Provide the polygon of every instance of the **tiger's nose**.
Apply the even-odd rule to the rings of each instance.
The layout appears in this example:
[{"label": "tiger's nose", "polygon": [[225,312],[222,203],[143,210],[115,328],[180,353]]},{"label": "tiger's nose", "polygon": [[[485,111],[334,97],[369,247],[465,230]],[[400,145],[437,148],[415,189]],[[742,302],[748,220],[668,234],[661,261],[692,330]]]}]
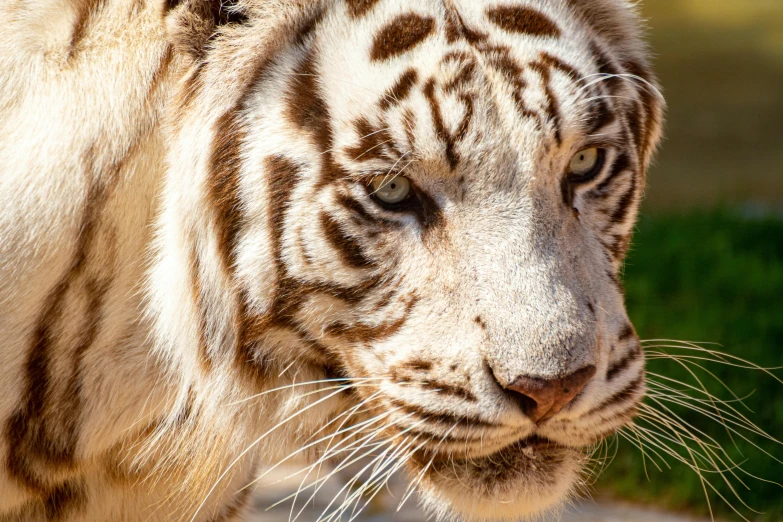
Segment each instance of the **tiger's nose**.
[{"label": "tiger's nose", "polygon": [[535,423],[539,423],[553,416],[574,399],[596,373],[595,365],[588,365],[564,377],[556,378],[543,378],[531,376],[521,376],[505,387],[521,406],[523,412]]}]

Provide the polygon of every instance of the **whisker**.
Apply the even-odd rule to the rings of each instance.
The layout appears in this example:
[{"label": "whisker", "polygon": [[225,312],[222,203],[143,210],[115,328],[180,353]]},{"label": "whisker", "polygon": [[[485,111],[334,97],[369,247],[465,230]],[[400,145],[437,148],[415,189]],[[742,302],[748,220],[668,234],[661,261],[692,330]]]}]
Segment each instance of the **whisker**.
[{"label": "whisker", "polygon": [[[707,458],[715,470],[720,469],[714,459],[716,459],[728,468],[728,472],[745,487],[748,488],[734,472],[735,466],[729,468],[718,454],[711,447],[704,445],[698,437],[694,436],[690,429],[683,424],[679,416],[654,398],[652,398],[664,411],[655,410],[648,405],[644,405],[649,413],[657,417],[670,430],[673,435],[679,439],[683,447],[691,456],[692,460],[696,463],[692,448],[682,439],[680,431],[686,435],[703,449]],[[740,516],[745,519],[736,507],[730,502],[698,471],[699,467],[695,465],[696,470],[701,480],[710,511],[712,513],[706,489],[707,485],[734,511]],[[750,511],[757,512],[746,504],[724,473],[718,473],[738,501]],[[710,441],[715,442],[711,437],[707,436]],[[728,460],[734,464],[731,458],[727,456]],[[726,453],[721,449],[722,453]]]},{"label": "whisker", "polygon": [[[364,458],[377,449],[389,442],[381,442],[373,445],[369,451],[349,461],[348,460],[367,446],[369,442],[382,433],[390,426],[385,425],[378,428],[360,440],[351,444],[346,450],[355,445],[360,444],[348,456],[344,457],[341,463],[325,477],[317,479],[302,490],[304,482],[315,467],[320,469],[320,465],[325,461],[334,456],[335,452],[325,455],[319,459],[319,461],[307,467],[307,473],[300,484],[300,490],[303,491],[312,487],[316,487],[305,504],[314,498],[322,486],[329,478],[343,469]],[[281,501],[269,507],[273,507],[290,498],[294,498],[294,504],[299,493],[299,489],[297,493],[290,495]],[[405,420],[414,414],[410,414],[400,420]],[[300,474],[303,470],[293,475]]]},{"label": "whisker", "polygon": [[224,471],[223,471],[197,507],[196,510],[190,520],[190,522],[194,522],[195,518],[203,507],[209,497],[214,491],[217,486],[233,467],[250,451],[271,433],[294,418],[314,407],[344,391],[339,389],[294,413],[268,430],[244,449],[238,456],[234,458]]},{"label": "whisker", "polygon": [[366,421],[340,430],[332,434],[327,435],[297,449],[265,471],[251,482],[239,490],[240,492],[256,483],[287,461],[295,456],[320,443],[328,439],[332,440],[335,436],[357,430],[366,427],[366,425],[373,423],[388,415],[388,413],[383,413]]},{"label": "whisker", "polygon": [[240,400],[230,403],[229,406],[240,404],[278,391],[316,384],[341,382],[344,383],[375,381],[385,379],[381,377],[349,378],[344,378],[340,378],[326,379],[296,383],[278,387],[258,393]]},{"label": "whisker", "polygon": [[[783,366],[777,367],[763,367],[732,354],[708,349],[698,344],[685,341],[662,339],[653,339],[641,341],[645,348],[669,348],[687,351],[696,351],[716,357],[718,359],[704,359],[708,361],[740,368],[756,370],[764,373],[776,380],[778,383],[783,384],[783,380],[772,372],[776,370],[782,370]],[[728,362],[727,359],[741,363],[741,365],[736,365]],[[707,345],[717,345],[714,343],[700,343]],[[668,343],[666,344],[651,344],[653,343]]]},{"label": "whisker", "polygon": [[398,506],[396,511],[399,512],[405,503],[415,491],[415,489],[420,482],[421,481],[437,455],[437,450],[451,433],[457,426],[460,423],[457,421],[443,436],[433,450],[433,455],[426,466],[419,472],[415,481],[411,481],[411,483],[403,494],[403,498]]},{"label": "whisker", "polygon": [[[677,399],[687,401],[711,405],[720,412],[719,418],[720,424],[725,425],[723,415],[731,419],[731,423],[748,431],[778,444],[782,443],[768,434],[725,401],[719,400],[707,400],[695,398],[677,389],[649,379],[648,382],[652,387],[661,389],[660,397],[666,399],[673,398],[668,394],[674,394]],[[708,417],[712,415],[708,410],[687,404],[682,404],[683,406],[696,412],[701,413]],[[718,404],[725,406],[728,410],[721,410],[718,406]]]},{"label": "whisker", "polygon": [[329,509],[334,503],[334,502],[351,484],[355,483],[355,480],[376,462],[384,457],[394,446],[394,440],[401,438],[405,434],[415,429],[425,422],[425,420],[421,420],[396,434],[389,442],[389,447],[377,457],[375,458],[357,473],[354,476],[354,480],[348,483],[341,488],[324,510],[319,520],[324,516]]}]

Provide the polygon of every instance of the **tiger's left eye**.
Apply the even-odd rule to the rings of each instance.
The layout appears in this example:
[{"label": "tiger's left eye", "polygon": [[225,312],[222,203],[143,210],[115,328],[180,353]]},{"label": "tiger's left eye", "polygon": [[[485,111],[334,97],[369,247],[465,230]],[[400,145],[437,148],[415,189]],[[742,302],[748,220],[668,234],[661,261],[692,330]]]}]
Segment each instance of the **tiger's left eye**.
[{"label": "tiger's left eye", "polygon": [[397,176],[393,177],[387,176],[376,176],[370,181],[374,196],[383,203],[391,205],[397,204],[405,200],[409,195],[411,191],[411,184],[409,180],[402,176]]},{"label": "tiger's left eye", "polygon": [[569,167],[569,177],[578,182],[585,182],[591,180],[600,173],[603,163],[604,150],[594,147],[578,151],[572,158]]}]

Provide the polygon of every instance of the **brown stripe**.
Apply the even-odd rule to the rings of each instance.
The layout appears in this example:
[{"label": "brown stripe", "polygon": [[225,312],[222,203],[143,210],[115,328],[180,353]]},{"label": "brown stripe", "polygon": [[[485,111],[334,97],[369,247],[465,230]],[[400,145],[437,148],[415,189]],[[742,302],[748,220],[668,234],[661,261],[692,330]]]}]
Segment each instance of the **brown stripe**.
[{"label": "brown stripe", "polygon": [[321,226],[325,234],[325,238],[338,253],[343,262],[354,268],[363,269],[373,268],[376,263],[367,257],[361,245],[357,239],[346,234],[339,222],[327,213],[321,210],[320,217]]},{"label": "brown stripe", "polygon": [[352,213],[353,216],[358,218],[365,222],[374,222],[374,217],[370,215],[364,207],[355,199],[345,194],[338,194],[336,197],[336,203]]},{"label": "brown stripe", "polygon": [[174,57],[174,52],[172,46],[168,45],[161,58],[158,66],[151,78],[147,92],[147,98],[158,92],[159,89],[163,83],[163,80],[168,76],[169,69]]},{"label": "brown stripe", "polygon": [[387,338],[398,332],[406,322],[412,309],[418,300],[416,297],[410,297],[407,303],[405,310],[399,319],[386,323],[382,323],[378,325],[369,325],[365,323],[358,323],[350,325],[340,321],[331,324],[325,327],[325,331],[328,335],[344,338],[347,342],[370,344]]},{"label": "brown stripe", "polygon": [[237,0],[221,0],[218,2],[211,2],[213,1],[202,2],[202,5],[207,4],[209,11],[208,16],[210,16],[213,25],[213,29],[224,25],[233,24],[244,24],[248,22],[248,15],[244,10],[241,2]]},{"label": "brown stripe", "polygon": [[405,100],[418,80],[418,73],[414,68],[408,68],[395,83],[384,95],[379,104],[381,110],[386,110],[391,107],[395,106]]},{"label": "brown stripe", "polygon": [[470,80],[474,77],[476,68],[475,62],[461,62],[459,71],[443,85],[443,91],[446,93],[451,93],[460,90],[460,88],[466,87]]},{"label": "brown stripe", "polygon": [[[112,277],[104,278],[89,278],[84,285],[84,290],[86,301],[84,321],[80,330],[80,338],[74,350],[72,361],[71,375],[63,395],[63,400],[59,408],[69,413],[63,419],[63,424],[59,431],[63,447],[68,449],[69,458],[73,461],[78,442],[80,424],[85,401],[83,394],[83,367],[85,355],[94,344],[103,324],[106,295],[111,287]],[[114,262],[106,265],[112,270]]]},{"label": "brown stripe", "polygon": [[408,149],[411,153],[415,153],[416,147],[415,129],[416,127],[416,117],[414,112],[407,107],[402,114],[402,121],[408,144]]},{"label": "brown stripe", "polygon": [[[618,290],[621,294],[625,295],[625,290],[624,286],[622,282],[616,274],[611,270],[607,270],[606,274],[610,281]],[[613,264],[615,260],[610,257],[608,253],[606,254],[608,262]]]},{"label": "brown stripe", "polygon": [[391,137],[388,130],[374,128],[365,117],[360,117],[354,124],[355,131],[359,137],[359,142],[355,146],[346,148],[344,152],[351,160],[362,162],[373,160],[382,160],[390,158],[387,150]]},{"label": "brown stripe", "polygon": [[378,3],[378,0],[346,0],[347,9],[349,13],[352,17],[357,18],[364,16],[368,12]]},{"label": "brown stripe", "polygon": [[398,290],[394,289],[385,293],[374,305],[372,311],[376,312],[389,305],[393,297],[397,294]]},{"label": "brown stripe", "polygon": [[474,113],[473,98],[466,94],[464,94],[458,97],[465,107],[465,113],[453,136],[456,141],[461,141],[466,135]]},{"label": "brown stripe", "polygon": [[523,69],[512,56],[509,48],[504,46],[493,46],[483,50],[488,64],[501,73],[512,88],[514,102],[518,110],[523,117],[528,117],[538,120],[538,115],[533,111],[527,108],[524,99],[523,94],[527,84],[523,77]]},{"label": "brown stripe", "polygon": [[330,116],[327,104],[322,95],[321,90],[316,80],[317,70],[315,51],[311,51],[301,63],[291,81],[291,89],[287,96],[287,114],[291,121],[300,128],[308,132],[314,139],[321,153],[322,163],[322,170],[319,182],[319,187],[327,185],[346,176],[344,170],[336,164],[331,152],[333,139],[330,123]]},{"label": "brown stripe", "polygon": [[291,203],[291,194],[298,184],[300,177],[300,166],[292,160],[284,156],[276,155],[265,159],[264,164],[269,193],[269,204],[267,212],[267,218],[271,227],[272,250],[278,269],[278,276],[286,276],[285,262],[282,257],[282,239],[284,231],[284,221]]},{"label": "brown stripe", "polygon": [[428,371],[432,369],[432,362],[420,359],[412,359],[401,364],[400,363],[400,367],[403,368],[415,371]]},{"label": "brown stripe", "polygon": [[290,120],[303,129],[310,132],[323,152],[331,148],[331,131],[329,125],[329,114],[326,103],[323,99],[317,81],[318,72],[316,62],[316,54],[310,51],[292,76],[290,90],[287,96],[287,112]]},{"label": "brown stripe", "polygon": [[282,241],[285,219],[290,203],[290,197],[299,180],[299,166],[287,157],[277,155],[266,158],[264,164],[269,193],[267,216],[271,231],[271,243],[277,275],[277,286],[269,313],[262,317],[255,316],[247,309],[248,298],[243,291],[237,298],[239,309],[237,360],[240,366],[250,370],[251,375],[262,375],[264,369],[258,364],[253,362],[257,354],[254,350],[255,344],[269,328],[277,327],[296,328],[293,318],[294,313],[301,304],[301,286],[287,275],[287,271],[282,254]]},{"label": "brown stripe", "polygon": [[546,16],[535,10],[527,7],[515,5],[505,5],[488,8],[486,14],[489,20],[504,30],[509,32],[544,37],[559,37],[561,33],[556,24]]},{"label": "brown stripe", "polygon": [[455,169],[459,162],[459,155],[455,149],[455,143],[453,138],[446,128],[443,119],[439,103],[435,95],[435,81],[431,78],[424,84],[423,93],[430,107],[433,120],[433,124],[438,137],[445,145],[445,152],[446,158],[451,170]]},{"label": "brown stripe", "polygon": [[444,0],[444,6],[446,10],[446,18],[445,22],[446,36],[448,43],[453,44],[458,40],[463,39],[472,45],[476,45],[486,41],[487,35],[468,27],[464,22],[458,10],[453,4],[452,0]]},{"label": "brown stripe", "polygon": [[72,516],[75,511],[85,506],[87,501],[86,495],[82,484],[75,482],[65,482],[58,486],[46,496],[43,503],[47,521],[55,521],[64,520],[68,517]]},{"label": "brown stripe", "polygon": [[239,193],[241,170],[241,151],[246,135],[241,123],[241,117],[238,112],[230,111],[219,117],[215,127],[215,140],[210,162],[210,174],[207,179],[206,188],[209,199],[215,211],[215,229],[217,246],[225,270],[229,273],[233,270],[235,263],[235,250],[243,219],[241,209],[242,205]]},{"label": "brown stripe", "polygon": [[575,67],[567,63],[555,56],[545,52],[541,52],[537,61],[539,63],[551,69],[557,70],[568,77],[574,82],[582,83],[582,75]]},{"label": "brown stripe", "polygon": [[352,305],[360,303],[366,299],[375,296],[372,292],[380,288],[385,288],[388,284],[387,279],[381,276],[376,275],[354,286],[347,287],[332,283],[314,283],[306,284],[300,281],[300,284],[305,285],[308,292],[320,293],[331,296]]},{"label": "brown stripe", "polygon": [[377,4],[379,0],[346,0],[345,2],[349,14],[354,18],[360,18],[366,14]]},{"label": "brown stripe", "polygon": [[400,15],[383,27],[375,36],[370,54],[371,60],[376,61],[385,60],[406,52],[412,49],[428,37],[435,30],[435,20],[430,17],[425,17],[412,13]]},{"label": "brown stripe", "polygon": [[431,196],[422,190],[417,190],[416,195],[419,201],[420,208],[416,215],[420,225],[427,232],[435,228],[441,227],[444,222],[444,216],[442,210]]},{"label": "brown stripe", "polygon": [[178,112],[182,114],[189,112],[204,85],[203,77],[207,62],[200,61],[190,70],[182,82],[182,86],[179,90],[178,99]]},{"label": "brown stripe", "polygon": [[418,384],[423,388],[432,391],[438,394],[452,396],[470,402],[477,402],[477,398],[471,391],[461,387],[436,381],[424,381]]},{"label": "brown stripe", "polygon": [[547,102],[546,112],[548,121],[553,125],[555,141],[559,146],[562,142],[561,127],[561,119],[559,106],[559,102],[554,93],[551,87],[551,77],[550,68],[538,62],[534,62],[529,66],[541,75]]},{"label": "brown stripe", "polygon": [[632,234],[631,233],[623,235],[616,235],[615,238],[616,242],[615,247],[615,259],[619,261],[625,257],[630,247],[632,238]]},{"label": "brown stripe", "polygon": [[197,241],[195,234],[190,234],[189,240],[191,247],[190,264],[189,262],[192,296],[196,313],[198,316],[198,343],[199,365],[203,371],[208,372],[212,369],[212,358],[209,349],[209,345],[207,337],[208,327],[208,318],[209,312],[203,290],[201,279],[201,263]]},{"label": "brown stripe", "polygon": [[[107,167],[104,172],[98,171],[91,151],[84,157],[84,172],[89,184],[80,230],[76,239],[76,246],[70,265],[49,293],[37,319],[29,345],[25,367],[25,388],[20,406],[7,420],[5,433],[8,443],[7,467],[10,475],[24,486],[41,494],[50,494],[52,490],[48,483],[49,474],[40,474],[45,467],[70,467],[74,464],[76,428],[68,424],[56,434],[48,422],[48,402],[53,401],[49,369],[54,353],[64,353],[65,347],[58,347],[58,337],[67,299],[84,275],[93,252],[105,206],[124,162],[133,150],[133,146],[120,161]],[[95,336],[88,333],[74,349],[82,353],[92,344]],[[69,411],[67,422],[77,422],[79,411]],[[86,319],[88,325],[93,322],[90,315],[94,310],[89,310]]]},{"label": "brown stripe", "polygon": [[74,56],[77,48],[86,35],[91,19],[95,17],[104,6],[106,0],[79,0],[74,4],[77,11],[71,35],[71,39],[68,54],[69,59]]}]

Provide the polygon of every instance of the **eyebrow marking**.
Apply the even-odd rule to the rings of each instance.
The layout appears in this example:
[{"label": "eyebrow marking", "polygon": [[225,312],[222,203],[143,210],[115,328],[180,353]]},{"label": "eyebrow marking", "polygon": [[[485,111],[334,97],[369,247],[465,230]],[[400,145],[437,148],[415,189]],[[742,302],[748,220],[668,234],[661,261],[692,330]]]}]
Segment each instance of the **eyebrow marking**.
[{"label": "eyebrow marking", "polygon": [[543,37],[559,37],[561,32],[557,25],[550,19],[546,16],[538,11],[528,7],[515,5],[502,5],[487,9],[486,15],[489,20],[502,29],[508,32]]},{"label": "eyebrow marking", "polygon": [[381,29],[375,36],[370,55],[372,61],[378,61],[385,60],[404,53],[412,49],[428,37],[435,30],[435,20],[430,17],[425,17],[412,13],[408,13],[398,16]]}]

